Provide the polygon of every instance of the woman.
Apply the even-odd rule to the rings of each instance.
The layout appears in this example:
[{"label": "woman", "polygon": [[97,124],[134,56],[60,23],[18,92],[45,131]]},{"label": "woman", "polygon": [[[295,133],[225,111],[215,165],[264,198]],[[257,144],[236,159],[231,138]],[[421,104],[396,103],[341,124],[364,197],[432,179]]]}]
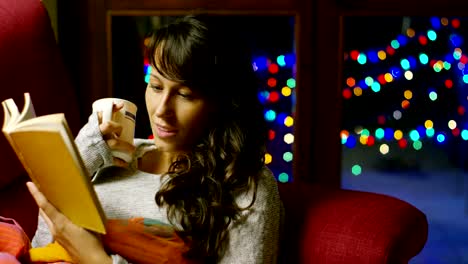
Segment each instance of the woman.
[{"label": "woman", "polygon": [[[91,176],[100,169],[115,164],[129,167],[125,169],[113,169],[108,173],[99,173],[93,179],[97,193],[108,218],[123,218],[142,217],[154,219],[173,225],[181,237],[190,241],[190,249],[187,256],[210,263],[276,263],[282,208],[273,174],[264,165],[266,132],[262,109],[257,99],[257,86],[249,55],[232,32],[220,24],[216,17],[202,16],[187,16],[153,32],[148,50],[152,67],[151,77],[145,93],[146,103],[154,140],[135,139],[135,147],[118,140],[114,135],[120,129],[113,122],[101,123],[99,114],[93,114],[77,136],[76,141]],[[86,263],[127,263],[118,253],[108,256],[100,240],[91,233],[72,224],[46,201],[33,185],[29,184],[30,190],[44,213],[33,243],[37,246],[51,241],[46,239],[49,228],[55,238],[70,254],[75,261]],[[121,149],[134,152],[134,159],[129,165],[113,159],[110,154],[110,149]]]}]

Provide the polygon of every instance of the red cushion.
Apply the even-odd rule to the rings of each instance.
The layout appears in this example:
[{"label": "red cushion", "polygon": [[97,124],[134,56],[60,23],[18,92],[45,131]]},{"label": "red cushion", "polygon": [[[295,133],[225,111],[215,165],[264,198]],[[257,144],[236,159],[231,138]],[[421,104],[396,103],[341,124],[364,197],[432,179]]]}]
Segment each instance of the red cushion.
[{"label": "red cushion", "polygon": [[426,217],[421,211],[408,203],[393,197],[372,193],[329,188],[303,183],[280,184],[280,193],[286,208],[286,239],[289,243],[282,248],[290,255],[286,258],[298,263],[406,263],[421,251],[427,239],[428,226]]}]

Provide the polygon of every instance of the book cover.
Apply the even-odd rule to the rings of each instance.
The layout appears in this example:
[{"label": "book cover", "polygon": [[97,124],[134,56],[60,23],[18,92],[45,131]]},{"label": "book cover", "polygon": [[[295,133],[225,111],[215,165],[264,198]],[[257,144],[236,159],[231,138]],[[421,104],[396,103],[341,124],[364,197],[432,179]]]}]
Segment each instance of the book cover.
[{"label": "book cover", "polygon": [[32,180],[52,204],[75,224],[87,229],[100,233],[105,234],[105,216],[91,182],[90,177],[85,167],[75,143],[63,113],[53,114],[36,117],[30,96],[27,92],[25,98],[25,105],[21,114],[12,99],[8,99],[2,102],[5,116],[2,131],[23,165]]}]

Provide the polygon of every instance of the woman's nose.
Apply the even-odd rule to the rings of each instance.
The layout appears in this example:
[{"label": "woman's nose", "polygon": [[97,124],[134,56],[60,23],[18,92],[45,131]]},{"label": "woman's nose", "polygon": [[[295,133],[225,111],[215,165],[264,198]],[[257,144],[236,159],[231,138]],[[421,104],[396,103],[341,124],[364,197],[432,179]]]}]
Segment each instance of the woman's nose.
[{"label": "woman's nose", "polygon": [[171,98],[169,94],[166,94],[161,97],[156,108],[156,115],[159,117],[167,116],[171,115],[172,111]]}]

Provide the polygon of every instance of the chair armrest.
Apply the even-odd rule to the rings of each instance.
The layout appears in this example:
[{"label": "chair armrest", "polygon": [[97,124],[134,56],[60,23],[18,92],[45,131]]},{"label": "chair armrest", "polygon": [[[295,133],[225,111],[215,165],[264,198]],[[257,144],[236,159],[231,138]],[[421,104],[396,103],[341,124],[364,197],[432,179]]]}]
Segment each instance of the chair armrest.
[{"label": "chair armrest", "polygon": [[284,236],[284,243],[281,254],[281,259],[291,261],[295,263],[392,263],[406,263],[420,252],[427,241],[428,229],[428,223],[425,215],[415,207],[406,202],[390,196],[366,192],[327,188],[317,185],[296,182],[292,183],[280,184],[280,194],[284,204],[286,214]]}]

